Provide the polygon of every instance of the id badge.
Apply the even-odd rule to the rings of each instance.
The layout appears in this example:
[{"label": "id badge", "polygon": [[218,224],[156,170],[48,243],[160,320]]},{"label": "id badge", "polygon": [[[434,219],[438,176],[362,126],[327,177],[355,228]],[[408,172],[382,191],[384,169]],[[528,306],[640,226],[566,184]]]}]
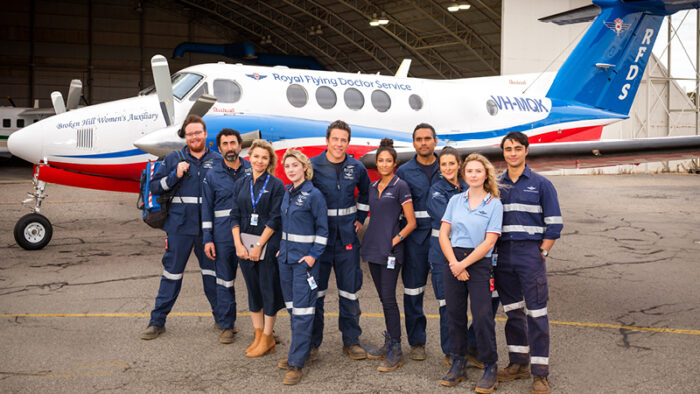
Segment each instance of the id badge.
[{"label": "id badge", "polygon": [[387,269],[395,269],[395,266],[396,260],[395,256],[388,256],[387,263]]},{"label": "id badge", "polygon": [[497,253],[493,253],[492,256],[492,266],[497,266],[498,255]]},{"label": "id badge", "polygon": [[316,281],[315,280],[313,276],[311,276],[307,271],[307,281],[311,290],[315,290],[317,287]]},{"label": "id badge", "polygon": [[252,213],[250,219],[250,225],[253,226],[257,226],[258,224],[258,218],[260,216],[256,213]]}]

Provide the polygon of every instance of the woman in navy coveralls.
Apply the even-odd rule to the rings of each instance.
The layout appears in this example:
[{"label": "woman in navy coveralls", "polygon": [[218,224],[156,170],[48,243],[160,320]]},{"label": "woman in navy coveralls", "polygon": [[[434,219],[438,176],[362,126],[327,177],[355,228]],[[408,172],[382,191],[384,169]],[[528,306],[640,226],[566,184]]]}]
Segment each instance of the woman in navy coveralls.
[{"label": "woman in navy coveralls", "polygon": [[[284,186],[281,180],[272,175],[278,160],[270,143],[261,139],[254,140],[248,152],[253,172],[235,182],[233,194],[234,198],[231,214],[231,223],[236,252],[247,287],[249,308],[255,333],[254,342],[245,350],[248,357],[257,357],[274,352],[275,344],[273,330],[277,312],[284,307],[276,256],[281,238],[281,219],[280,208],[284,193]],[[260,237],[253,245],[243,245],[242,234]],[[266,253],[261,259],[263,247]]]},{"label": "woman in navy coveralls", "polygon": [[[413,208],[411,190],[407,183],[393,174],[397,164],[397,155],[393,147],[393,140],[386,138],[381,141],[376,156],[375,163],[381,178],[370,185],[369,194],[370,218],[368,227],[364,235],[361,252],[363,259],[368,262],[371,275],[382,303],[387,331],[384,332],[385,342],[382,348],[368,351],[368,359],[383,359],[377,369],[382,372],[393,371],[402,365],[400,315],[396,299],[396,286],[400,269],[404,259],[402,241],[417,227]],[[402,211],[408,223],[400,229],[399,218]]]},{"label": "woman in navy coveralls", "polygon": [[286,306],[290,316],[292,338],[287,359],[280,361],[279,366],[288,368],[282,383],[289,385],[300,383],[303,368],[310,353],[317,295],[317,286],[316,281],[319,275],[319,265],[316,261],[324,251],[328,240],[328,225],[327,206],[324,196],[311,182],[313,171],[309,158],[299,151],[291,149],[285,152],[282,163],[287,177],[292,183],[285,192],[281,208],[282,218],[282,238],[278,257],[281,285]]},{"label": "woman in navy coveralls", "polygon": [[465,358],[467,351],[467,343],[465,333],[467,329],[467,297],[469,297],[477,343],[479,361],[484,362],[484,374],[477,384],[475,391],[481,393],[492,393],[497,386],[497,356],[494,319],[491,304],[491,293],[493,289],[491,254],[494,246],[501,232],[503,207],[499,199],[499,192],[495,169],[485,157],[479,154],[471,154],[464,161],[462,175],[468,186],[467,191],[452,196],[446,208],[439,234],[439,242],[448,264],[443,271],[443,277],[448,313],[448,319],[452,365],[446,376],[442,378],[441,385],[453,386],[466,379],[466,369]]}]

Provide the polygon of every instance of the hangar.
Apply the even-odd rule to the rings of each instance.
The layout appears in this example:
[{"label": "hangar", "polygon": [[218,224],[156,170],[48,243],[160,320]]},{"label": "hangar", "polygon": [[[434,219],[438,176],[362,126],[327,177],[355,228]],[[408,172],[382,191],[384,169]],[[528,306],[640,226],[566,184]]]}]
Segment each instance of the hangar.
[{"label": "hangar", "polygon": [[[441,79],[552,71],[560,66],[586,24],[562,26],[537,22],[538,18],[590,4],[587,0],[556,1],[540,0],[473,0],[466,2],[435,0],[283,0],[261,1],[221,0],[31,0],[4,4],[0,32],[0,85],[2,92],[14,105],[50,107],[50,92],[64,91],[72,78],[83,80],[83,104],[94,104],[132,96],[152,84],[149,61],[157,53],[168,56],[172,72],[194,64],[219,61],[322,69],[347,72],[394,74],[404,58],[413,59],[408,76]],[[657,58],[652,58],[628,120],[605,128],[603,138],[634,138],[671,135],[697,135],[699,128],[698,101],[685,92]],[[640,166],[643,171],[692,169],[694,163],[688,163]],[[687,19],[697,19],[697,12],[692,11]]]}]

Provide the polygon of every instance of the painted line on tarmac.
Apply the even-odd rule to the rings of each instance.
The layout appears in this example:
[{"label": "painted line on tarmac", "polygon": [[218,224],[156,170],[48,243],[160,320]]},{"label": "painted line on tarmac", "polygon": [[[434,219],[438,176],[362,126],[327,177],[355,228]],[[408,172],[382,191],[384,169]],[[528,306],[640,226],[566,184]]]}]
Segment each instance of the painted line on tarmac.
[{"label": "painted line on tarmac", "polygon": [[[700,330],[665,328],[635,326],[598,323],[575,322],[562,321],[549,321],[550,325],[590,328],[605,328],[648,332],[681,334],[688,335],[696,335],[700,336]],[[0,314],[0,318],[35,317],[33,318],[62,317],[149,317],[151,313],[81,313],[67,314],[52,313],[50,314]],[[202,312],[172,312],[168,316],[187,317],[211,317],[212,313]],[[383,318],[385,316],[380,313],[364,313],[360,316],[365,317]],[[323,315],[330,317],[339,317],[338,313],[330,312]],[[236,316],[250,316],[250,312],[239,312]],[[439,319],[439,315],[429,315],[425,318],[435,319]],[[501,322],[505,322],[506,318],[496,318],[495,320]],[[278,316],[290,316],[285,312],[280,312]],[[400,317],[406,317],[402,313]]]}]

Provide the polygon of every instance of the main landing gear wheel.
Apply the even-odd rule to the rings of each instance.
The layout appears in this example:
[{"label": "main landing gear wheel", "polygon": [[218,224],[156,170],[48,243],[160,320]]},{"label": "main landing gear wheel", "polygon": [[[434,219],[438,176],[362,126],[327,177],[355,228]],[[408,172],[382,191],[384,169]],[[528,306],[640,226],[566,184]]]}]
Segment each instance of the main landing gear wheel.
[{"label": "main landing gear wheel", "polygon": [[35,213],[31,213],[24,216],[17,222],[14,231],[14,236],[18,245],[27,250],[36,250],[41,249],[49,243],[52,237],[52,226],[49,220],[43,215]]}]

